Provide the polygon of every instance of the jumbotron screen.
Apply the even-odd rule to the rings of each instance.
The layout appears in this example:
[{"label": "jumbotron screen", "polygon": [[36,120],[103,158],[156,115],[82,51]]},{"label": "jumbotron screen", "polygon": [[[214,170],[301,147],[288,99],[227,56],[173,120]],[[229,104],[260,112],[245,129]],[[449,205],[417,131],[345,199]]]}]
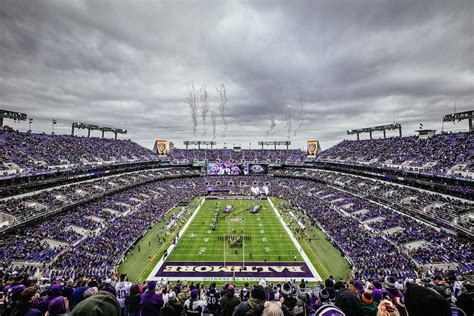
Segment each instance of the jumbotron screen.
[{"label": "jumbotron screen", "polygon": [[207,166],[207,174],[210,175],[238,175],[247,174],[247,173],[243,165],[238,164],[229,162],[215,162],[213,163],[208,163]]},{"label": "jumbotron screen", "polygon": [[268,165],[264,164],[249,164],[248,167],[248,174],[252,175],[267,174],[268,172]]}]

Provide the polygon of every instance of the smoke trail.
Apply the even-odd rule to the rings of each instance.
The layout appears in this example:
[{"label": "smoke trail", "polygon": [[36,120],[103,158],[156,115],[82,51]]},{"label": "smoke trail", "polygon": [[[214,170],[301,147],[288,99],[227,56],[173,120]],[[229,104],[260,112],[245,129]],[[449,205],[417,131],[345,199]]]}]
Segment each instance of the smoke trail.
[{"label": "smoke trail", "polygon": [[227,129],[228,125],[227,121],[225,117],[225,106],[227,102],[227,98],[225,85],[223,83],[215,88],[220,98],[220,103],[219,107],[220,115],[223,121],[224,127],[224,135],[223,135],[225,138],[225,132]]},{"label": "smoke trail", "polygon": [[266,132],[266,136],[268,136],[272,133],[276,126],[276,122],[275,115],[273,108],[273,101],[272,94],[271,90],[262,90],[260,93],[262,96],[266,105],[271,108],[270,119],[270,126],[268,130]]},{"label": "smoke trail", "polygon": [[287,138],[290,139],[291,135],[292,123],[292,107],[290,104],[286,104],[283,109],[284,110],[284,114],[286,125],[287,134]]},{"label": "smoke trail", "polygon": [[297,90],[299,106],[298,120],[299,122],[297,127],[294,131],[294,136],[296,136],[298,131],[300,130],[304,122],[305,117],[304,110],[304,99],[302,91],[301,83],[299,80],[298,82],[294,81],[293,84],[296,90]]},{"label": "smoke trail", "polygon": [[190,88],[189,83],[187,86],[185,94],[186,100],[188,104],[190,111],[193,123],[193,133],[195,137],[196,133],[196,132],[198,121],[197,95],[195,87],[193,81]]},{"label": "smoke trail", "polygon": [[214,110],[212,110],[211,113],[212,122],[213,132],[213,138],[215,141],[216,135],[216,115]]},{"label": "smoke trail", "polygon": [[210,109],[209,102],[208,94],[205,86],[202,86],[200,90],[201,111],[201,112],[203,128],[203,136],[205,136],[207,131],[206,128],[206,120],[208,113]]}]

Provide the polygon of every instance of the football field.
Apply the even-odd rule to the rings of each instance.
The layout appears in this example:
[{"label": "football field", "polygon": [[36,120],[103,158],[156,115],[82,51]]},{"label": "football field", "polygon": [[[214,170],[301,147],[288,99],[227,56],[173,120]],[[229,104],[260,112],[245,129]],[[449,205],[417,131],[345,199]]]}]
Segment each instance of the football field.
[{"label": "football field", "polygon": [[[168,261],[205,261],[248,262],[252,261],[259,262],[269,261],[276,262],[281,261],[286,262],[297,261],[301,263],[302,259],[294,244],[278,220],[268,201],[230,200],[206,200],[168,258]],[[255,214],[251,213],[250,208],[258,205],[262,208]],[[217,213],[217,224],[214,231],[211,227],[215,213]],[[239,239],[243,242],[238,245],[232,245],[231,239]],[[222,212],[227,205],[232,205],[232,210],[228,213]]]},{"label": "football field", "polygon": [[268,279],[281,280],[292,278],[319,279],[320,277],[304,252],[276,210],[272,206],[268,200],[226,200],[222,199],[214,200],[203,200],[176,238],[166,253],[153,270],[148,278],[158,280],[162,278],[171,279],[206,280],[219,280],[231,277],[242,280]]}]

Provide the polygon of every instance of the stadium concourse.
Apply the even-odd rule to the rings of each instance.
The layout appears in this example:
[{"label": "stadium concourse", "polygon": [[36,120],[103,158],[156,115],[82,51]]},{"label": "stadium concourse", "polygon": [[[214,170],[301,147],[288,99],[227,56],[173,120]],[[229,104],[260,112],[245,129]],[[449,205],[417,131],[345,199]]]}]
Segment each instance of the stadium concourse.
[{"label": "stadium concourse", "polygon": [[[428,140],[406,137],[377,140],[344,141],[312,158],[301,150],[175,149],[161,157],[131,141],[5,131],[0,133],[1,187],[0,288],[4,291],[2,315],[59,315],[71,310],[73,315],[87,315],[100,309],[104,315],[119,315],[121,310],[133,315],[176,315],[185,314],[262,315],[372,315],[386,311],[386,315],[450,315],[455,309],[462,315],[472,315],[473,250],[473,132],[437,135]],[[176,281],[166,280],[129,283],[126,276],[118,273],[118,267],[126,257],[140,251],[135,245],[154,227],[161,224],[179,245],[178,223],[185,222],[194,211],[196,200],[204,196],[225,200],[230,197],[259,201],[274,197],[290,203],[278,209],[281,215],[306,216],[311,221],[291,229],[296,237],[304,241],[306,230],[317,226],[351,266],[352,275],[345,280],[328,276],[321,282],[296,281],[281,268],[281,281],[273,282],[258,270],[246,284],[230,277],[218,286],[197,281],[187,282],[185,273]],[[216,168],[225,168],[215,176],[207,173]],[[191,279],[199,278],[199,271],[195,271]],[[231,170],[233,175],[226,175],[226,169]]]}]

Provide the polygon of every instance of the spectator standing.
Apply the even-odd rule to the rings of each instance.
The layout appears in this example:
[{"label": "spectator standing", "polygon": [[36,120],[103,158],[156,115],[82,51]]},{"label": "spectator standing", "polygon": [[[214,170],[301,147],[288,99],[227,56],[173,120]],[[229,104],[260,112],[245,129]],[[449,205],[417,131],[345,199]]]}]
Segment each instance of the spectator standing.
[{"label": "spectator standing", "polygon": [[232,316],[235,308],[240,302],[239,298],[235,296],[234,290],[234,286],[230,285],[228,285],[225,293],[226,294],[221,297],[221,301],[220,301],[222,316]]},{"label": "spectator standing", "polygon": [[162,296],[159,292],[155,291],[156,285],[156,281],[150,281],[147,286],[147,289],[141,296],[140,308],[141,316],[160,316],[160,310],[163,305],[163,300]]}]

